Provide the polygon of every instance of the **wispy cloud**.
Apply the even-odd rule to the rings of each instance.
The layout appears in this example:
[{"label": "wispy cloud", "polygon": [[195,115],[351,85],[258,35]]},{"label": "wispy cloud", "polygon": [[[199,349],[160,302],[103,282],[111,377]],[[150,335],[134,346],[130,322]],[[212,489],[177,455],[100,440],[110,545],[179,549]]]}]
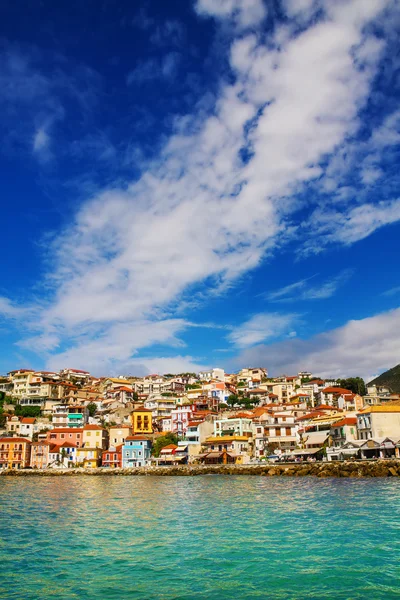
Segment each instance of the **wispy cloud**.
[{"label": "wispy cloud", "polygon": [[349,321],[343,326],[315,336],[307,340],[297,338],[267,345],[260,345],[243,351],[235,360],[235,366],[246,364],[263,364],[267,366],[270,373],[275,374],[286,373],[312,369],[313,373],[322,377],[359,376],[369,378],[399,363],[400,349],[400,339],[398,335],[400,324],[400,308],[363,319]]},{"label": "wispy cloud", "polygon": [[329,298],[335,294],[339,287],[346,283],[352,275],[354,271],[351,269],[345,269],[334,277],[312,286],[308,285],[310,281],[316,279],[317,275],[312,276],[266,294],[266,299],[273,302],[289,302],[303,300],[319,300]]},{"label": "wispy cloud", "polygon": [[265,5],[262,0],[197,0],[196,9],[200,15],[211,16],[218,19],[226,19],[230,20],[238,27],[243,29],[260,25],[265,17],[267,13]]},{"label": "wispy cloud", "polygon": [[383,292],[381,295],[384,296],[393,296],[400,295],[400,286],[396,286]]},{"label": "wispy cloud", "polygon": [[[298,192],[321,177],[339,146],[356,132],[359,125],[359,111],[368,97],[384,45],[367,26],[390,2],[350,0],[345,3],[320,2],[320,13],[303,27],[284,22],[265,39],[256,32],[267,12],[261,0],[198,0],[197,13],[234,25],[229,53],[230,77],[221,81],[214,101],[193,106],[193,113],[173,120],[173,133],[156,159],[147,164],[139,179],[134,175],[117,181],[85,203],[51,247],[52,268],[48,278],[53,294],[37,322],[45,335],[57,335],[60,340],[59,351],[48,359],[50,368],[73,363],[97,372],[139,360],[139,350],[155,344],[178,346],[180,333],[188,327],[186,320],[174,318],[172,307],[201,283],[206,284],[208,293],[225,290],[295,235],[309,239],[314,230],[321,247],[332,242],[348,245],[372,233],[376,228],[400,218],[396,200],[358,206],[326,204],[302,222],[298,211],[303,205]],[[260,314],[230,333],[230,341],[239,348],[291,333],[294,315]],[[177,58],[167,54],[153,63],[151,58],[137,66],[128,77],[128,84],[144,82],[155,76],[168,79],[174,76]],[[326,281],[318,290],[304,286],[310,298],[327,297],[339,283]],[[171,318],[164,317],[170,308]]]},{"label": "wispy cloud", "polygon": [[127,84],[131,85],[135,84],[140,85],[146,82],[159,79],[164,79],[169,80],[174,78],[178,70],[181,58],[180,54],[176,52],[170,52],[159,58],[153,58],[140,62],[127,76]]},{"label": "wispy cloud", "polygon": [[238,348],[243,348],[255,345],[263,341],[281,337],[282,335],[293,337],[295,333],[292,328],[295,323],[299,320],[299,315],[295,314],[263,313],[255,315],[239,326],[234,328],[232,332],[226,338]]}]

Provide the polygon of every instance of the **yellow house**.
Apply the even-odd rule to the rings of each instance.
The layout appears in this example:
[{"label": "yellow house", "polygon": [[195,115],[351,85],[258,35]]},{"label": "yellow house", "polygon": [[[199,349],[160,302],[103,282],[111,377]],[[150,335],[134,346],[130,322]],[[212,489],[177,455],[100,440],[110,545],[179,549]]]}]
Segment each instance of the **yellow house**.
[{"label": "yellow house", "polygon": [[77,448],[76,459],[78,465],[81,465],[86,468],[95,468],[101,465],[102,451],[106,449],[108,445],[108,431],[97,425],[91,425],[89,424],[84,426],[82,436],[82,447]]},{"label": "yellow house", "polygon": [[88,448],[95,448],[106,449],[108,445],[108,434],[107,430],[97,425],[88,424],[83,427],[82,442],[82,446]]},{"label": "yellow house", "polygon": [[98,468],[101,464],[102,453],[103,451],[101,447],[83,447],[77,448],[76,459],[77,465],[81,465],[85,468]]},{"label": "yellow house", "polygon": [[251,450],[251,440],[248,436],[234,435],[211,436],[207,438],[202,444],[206,453],[215,454],[219,454],[223,459],[223,463],[227,458],[227,452],[231,460],[232,458],[236,464],[244,464],[249,462]]},{"label": "yellow house", "polygon": [[143,407],[139,407],[133,411],[131,416],[132,420],[132,424],[133,434],[149,434],[153,433],[152,415],[152,411]]},{"label": "yellow house", "polygon": [[4,437],[0,439],[0,469],[19,469],[24,468],[30,465],[31,441],[25,438],[19,437]]}]

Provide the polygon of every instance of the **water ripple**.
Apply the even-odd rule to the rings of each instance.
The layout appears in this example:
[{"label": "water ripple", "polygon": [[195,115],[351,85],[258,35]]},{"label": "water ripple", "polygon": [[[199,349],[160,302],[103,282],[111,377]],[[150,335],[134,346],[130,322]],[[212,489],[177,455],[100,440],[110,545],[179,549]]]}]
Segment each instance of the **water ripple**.
[{"label": "water ripple", "polygon": [[400,597],[399,536],[400,518],[400,481],[393,479],[362,479],[264,478],[240,476],[211,477],[93,478],[89,477],[1,479],[0,599],[112,600],[159,599],[167,600],[252,599],[287,600],[314,599],[359,600],[369,597],[388,600]]}]

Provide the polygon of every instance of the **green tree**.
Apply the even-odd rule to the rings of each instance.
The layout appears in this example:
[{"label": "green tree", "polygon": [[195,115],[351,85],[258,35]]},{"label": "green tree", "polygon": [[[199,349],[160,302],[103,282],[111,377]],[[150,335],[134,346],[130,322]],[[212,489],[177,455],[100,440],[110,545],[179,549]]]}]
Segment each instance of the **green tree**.
[{"label": "green tree", "polygon": [[41,415],[41,410],[40,406],[22,406],[18,403],[15,407],[15,414],[16,416],[27,417],[33,417],[35,418]]},{"label": "green tree", "polygon": [[364,380],[360,377],[353,377],[345,379],[339,379],[337,382],[339,387],[341,387],[353,391],[351,392],[364,396],[366,393],[366,386]]},{"label": "green tree", "polygon": [[238,396],[234,394],[230,394],[226,401],[228,405],[228,406],[232,407],[238,404],[239,400]]},{"label": "green tree", "polygon": [[169,445],[170,444],[176,444],[176,446],[178,442],[178,438],[175,434],[168,432],[163,436],[159,437],[155,442],[153,446],[152,452],[155,457],[158,457],[162,448]]},{"label": "green tree", "polygon": [[94,417],[97,411],[97,404],[93,402],[90,402],[87,406],[87,407],[89,414],[90,417]]},{"label": "green tree", "polygon": [[244,397],[240,399],[240,402],[241,406],[247,409],[253,408],[256,403],[258,402],[257,399],[253,399],[249,397]]}]

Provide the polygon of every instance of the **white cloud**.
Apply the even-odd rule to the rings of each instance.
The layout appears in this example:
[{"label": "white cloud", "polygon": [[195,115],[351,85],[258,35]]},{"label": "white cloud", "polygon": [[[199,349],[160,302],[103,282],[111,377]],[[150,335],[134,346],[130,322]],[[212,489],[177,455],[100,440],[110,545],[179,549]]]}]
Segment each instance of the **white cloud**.
[{"label": "white cloud", "polygon": [[284,341],[269,345],[263,345],[248,349],[235,359],[235,364],[239,365],[248,364],[262,364],[266,366],[270,373],[277,374],[284,373],[296,373],[301,370],[309,370],[322,377],[334,377],[361,376],[367,379],[399,363],[400,359],[400,338],[398,334],[400,326],[400,308],[363,319],[350,321],[341,327],[315,336],[307,340],[296,339]]},{"label": "white cloud", "polygon": [[197,0],[196,9],[200,15],[205,15],[220,19],[232,19],[235,24],[241,28],[247,28],[261,24],[266,15],[266,7],[262,0]]},{"label": "white cloud", "polygon": [[2,317],[10,319],[14,319],[26,317],[30,313],[31,309],[28,307],[21,306],[17,306],[8,299],[4,297],[0,297],[0,317]]},{"label": "white cloud", "polygon": [[400,295],[400,286],[397,286],[390,289],[389,289],[382,293],[383,296],[391,296]]},{"label": "white cloud", "polygon": [[[67,364],[88,365],[96,372],[127,363],[140,349],[156,343],[177,344],[177,334],[186,326],[178,319],[165,319],[165,313],[173,306],[186,301],[194,286],[205,281],[208,293],[224,290],[242,275],[260,264],[264,257],[302,228],[294,216],[300,205],[296,194],[305,184],[321,176],[326,158],[358,128],[358,111],[366,101],[379,56],[375,45],[366,43],[375,36],[364,32],[365,25],[379,10],[372,0],[351,0],[329,9],[329,13],[293,38],[290,28],[279,39],[279,48],[273,36],[263,45],[255,34],[241,35],[233,40],[230,59],[235,81],[222,83],[212,112],[205,114],[203,107],[193,107],[193,115],[176,119],[174,132],[157,159],[151,163],[138,181],[120,182],[84,204],[69,227],[60,235],[51,250],[55,266],[49,278],[55,289],[53,298],[39,321],[44,333],[57,334],[67,349],[49,359],[50,368]],[[233,18],[239,27],[256,26],[265,14],[264,3],[254,0],[200,0],[196,6],[199,12],[223,19]],[[264,314],[248,336],[242,329],[235,341],[238,345],[254,343],[277,333]],[[338,242],[346,244],[359,239],[362,215],[348,211],[347,236],[342,235],[336,223],[331,224]],[[145,63],[142,72],[134,71],[127,82],[153,76],[152,64]],[[313,216],[319,232],[330,209]],[[388,207],[381,206],[380,223],[388,222]],[[371,232],[377,221],[371,217],[362,230]],[[158,65],[158,73],[163,73],[166,57]],[[243,148],[248,152],[248,160],[242,160]],[[166,64],[165,76],[171,75],[171,67]]]},{"label": "white cloud", "polygon": [[346,212],[342,212],[331,210],[317,209],[313,214],[312,219],[314,230],[314,239],[311,239],[305,246],[305,251],[317,253],[322,251],[325,246],[332,244],[339,244],[350,245],[365,238],[381,227],[394,223],[400,220],[400,199],[384,201],[374,204],[370,203],[350,208]]},{"label": "white cloud", "polygon": [[33,148],[34,152],[40,152],[47,148],[48,147],[50,138],[46,131],[42,128],[39,128],[36,132],[34,138],[33,144]]},{"label": "white cloud", "polygon": [[266,340],[279,337],[283,335],[294,335],[291,331],[293,324],[297,321],[299,316],[295,314],[261,313],[255,315],[232,331],[227,337],[229,341],[239,348],[243,348],[252,346]]},{"label": "white cloud", "polygon": [[308,285],[308,282],[316,277],[315,275],[266,294],[266,298],[270,301],[281,302],[324,299],[328,298],[334,295],[338,288],[346,282],[354,272],[350,269],[345,269],[335,277],[316,285],[312,286]]},{"label": "white cloud", "polygon": [[154,58],[139,62],[135,68],[131,71],[129,73],[127,77],[127,84],[130,85],[135,84],[139,85],[149,81],[160,79],[171,79],[175,77],[181,58],[180,54],[176,52],[170,52],[159,58]]}]

